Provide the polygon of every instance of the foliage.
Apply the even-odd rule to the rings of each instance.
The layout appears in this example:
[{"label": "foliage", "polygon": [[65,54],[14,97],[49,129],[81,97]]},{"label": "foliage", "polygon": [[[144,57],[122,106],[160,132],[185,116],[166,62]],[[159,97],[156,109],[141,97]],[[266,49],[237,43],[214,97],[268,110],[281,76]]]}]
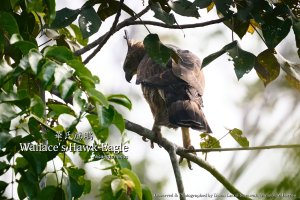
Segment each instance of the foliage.
[{"label": "foliage", "polygon": [[[13,169],[16,178],[10,181],[0,181],[0,194],[3,195],[9,184],[17,185],[18,198],[23,200],[27,197],[31,199],[76,199],[91,191],[91,182],[85,178],[85,171],[74,164],[66,152],[68,146],[73,145],[85,149],[96,147],[94,151],[83,151],[78,154],[84,163],[107,160],[110,164],[107,168],[111,173],[100,180],[99,197],[103,199],[152,199],[151,190],[142,184],[126,159],[120,159],[116,156],[124,155],[102,149],[99,147],[109,139],[111,125],[116,126],[121,135],[125,129],[124,118],[117,109],[116,104],[131,109],[131,100],[122,94],[104,94],[96,88],[100,79],[91,73],[82,60],[80,50],[90,50],[95,43],[89,43],[88,38],[96,33],[107,18],[121,12],[131,17],[127,24],[120,22],[115,29],[106,34],[106,41],[117,30],[128,25],[137,18],[135,11],[121,1],[101,0],[90,0],[77,9],[64,8],[56,11],[56,0],[35,1],[23,0],[2,0],[0,10],[0,126],[0,176]],[[276,52],[275,47],[285,38],[292,28],[295,35],[296,46],[300,49],[300,31],[299,12],[296,8],[296,2],[284,1],[274,4],[264,0],[237,1],[227,0],[178,0],[174,1],[160,0],[149,0],[148,4],[155,17],[168,27],[182,27],[177,24],[176,16],[200,18],[199,9],[206,9],[210,11],[214,7],[226,26],[241,38],[248,32],[258,31],[267,48],[258,55],[243,50],[235,40],[203,60],[203,67],[226,52],[232,59],[238,80],[254,68],[265,85],[277,78],[280,66],[287,74],[287,78],[294,86],[299,88],[299,65],[286,60]],[[175,60],[180,59],[176,53],[161,42],[157,34],[149,34],[144,41],[147,52],[157,62],[165,64],[171,58]],[[90,123],[91,134],[87,138],[77,137],[80,132],[77,127],[84,119]],[[208,140],[201,147],[221,147],[215,137],[202,135]],[[55,159],[61,159],[62,167],[51,173],[46,168]],[[243,146],[249,146],[240,132],[232,130],[231,135]],[[57,177],[55,185],[41,186],[45,178],[53,174]],[[41,151],[31,151],[31,148],[47,148]],[[40,41],[40,36],[47,38],[44,43]]]}]

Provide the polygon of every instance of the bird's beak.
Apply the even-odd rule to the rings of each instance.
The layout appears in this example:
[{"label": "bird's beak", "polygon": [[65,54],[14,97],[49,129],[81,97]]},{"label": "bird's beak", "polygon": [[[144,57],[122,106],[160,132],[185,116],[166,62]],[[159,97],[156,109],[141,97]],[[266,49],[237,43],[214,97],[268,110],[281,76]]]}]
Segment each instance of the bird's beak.
[{"label": "bird's beak", "polygon": [[127,80],[127,82],[131,83],[130,82],[132,78],[132,74],[128,73],[126,73],[125,75],[125,79]]}]

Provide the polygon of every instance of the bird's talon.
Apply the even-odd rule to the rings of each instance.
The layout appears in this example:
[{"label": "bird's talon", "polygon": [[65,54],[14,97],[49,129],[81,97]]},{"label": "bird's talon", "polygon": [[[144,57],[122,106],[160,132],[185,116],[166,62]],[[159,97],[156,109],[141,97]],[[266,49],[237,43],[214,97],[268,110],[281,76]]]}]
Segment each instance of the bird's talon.
[{"label": "bird's talon", "polygon": [[142,138],[144,142],[148,142],[148,140],[144,135]]}]

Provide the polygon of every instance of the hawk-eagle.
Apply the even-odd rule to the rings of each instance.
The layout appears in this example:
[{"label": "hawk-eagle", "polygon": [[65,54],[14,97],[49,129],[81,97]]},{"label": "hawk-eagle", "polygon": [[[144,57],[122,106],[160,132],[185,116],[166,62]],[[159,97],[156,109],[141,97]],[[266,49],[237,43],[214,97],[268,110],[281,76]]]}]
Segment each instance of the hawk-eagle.
[{"label": "hawk-eagle", "polygon": [[[203,106],[202,97],[205,85],[203,72],[201,70],[201,60],[194,54],[187,50],[182,50],[172,45],[166,45],[177,53],[180,58],[177,63],[172,59],[169,60],[166,66],[162,66],[149,57],[144,47],[143,42],[138,42],[128,41],[128,52],[123,67],[124,68],[126,81],[130,82],[133,76],[137,73],[136,84],[141,84],[143,94],[151,109],[154,118],[154,122],[152,130],[155,134],[158,140],[161,138],[161,126],[165,126],[171,128],[176,128],[181,127],[183,139],[183,147],[187,149],[193,149],[190,139],[189,132],[189,128],[207,132],[208,133],[212,132],[201,108]],[[153,147],[153,141],[151,141],[151,147]]]}]

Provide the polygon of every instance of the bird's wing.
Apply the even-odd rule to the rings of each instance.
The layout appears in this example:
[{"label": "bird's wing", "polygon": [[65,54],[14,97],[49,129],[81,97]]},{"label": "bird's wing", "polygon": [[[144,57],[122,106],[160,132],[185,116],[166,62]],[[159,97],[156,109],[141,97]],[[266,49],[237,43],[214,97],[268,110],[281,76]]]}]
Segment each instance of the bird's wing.
[{"label": "bird's wing", "polygon": [[176,48],[177,53],[181,59],[180,58],[177,64],[173,59],[172,62],[172,72],[173,72],[175,76],[184,81],[189,85],[197,90],[197,92],[201,95],[203,95],[203,93],[205,85],[204,75],[202,71],[201,70],[201,61],[196,55],[191,52],[187,50],[181,50],[177,48],[177,50]]},{"label": "bird's wing", "polygon": [[176,51],[180,58],[177,63],[172,59],[167,63],[167,66],[163,66],[154,62],[147,54],[143,59],[139,65],[137,71],[137,77],[136,84],[142,84],[154,87],[159,87],[157,88],[168,86],[168,85],[180,83],[182,80],[187,84],[198,91],[197,92],[201,95],[203,95],[204,88],[205,84],[203,72],[201,70],[201,61],[196,55],[191,52],[187,50],[182,50],[172,45],[167,45],[175,51]]}]

